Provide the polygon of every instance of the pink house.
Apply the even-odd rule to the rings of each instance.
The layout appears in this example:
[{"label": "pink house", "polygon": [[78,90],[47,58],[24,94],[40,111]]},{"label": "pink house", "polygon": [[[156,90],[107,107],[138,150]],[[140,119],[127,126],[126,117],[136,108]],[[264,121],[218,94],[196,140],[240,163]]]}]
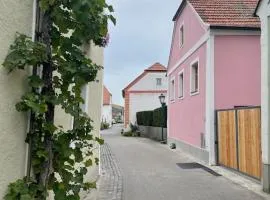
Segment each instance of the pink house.
[{"label": "pink house", "polygon": [[261,86],[260,63],[260,19],[253,14],[259,0],[183,0],[173,19],[174,23],[174,30],[168,67],[169,98],[168,109],[168,143],[175,143],[177,147],[197,157],[202,160],[211,164],[216,164],[215,111],[218,109],[228,109],[237,106],[256,106],[260,105]]}]

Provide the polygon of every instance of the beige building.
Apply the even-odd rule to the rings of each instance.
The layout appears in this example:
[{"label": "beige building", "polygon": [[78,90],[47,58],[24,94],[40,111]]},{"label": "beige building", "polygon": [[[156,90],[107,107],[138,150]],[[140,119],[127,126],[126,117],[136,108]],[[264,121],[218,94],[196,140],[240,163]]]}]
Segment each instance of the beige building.
[{"label": "beige building", "polygon": [[[6,192],[8,184],[26,175],[27,151],[27,144],[24,142],[28,126],[28,115],[17,112],[14,105],[19,101],[21,96],[27,91],[26,78],[26,73],[22,71],[17,71],[8,75],[6,71],[1,66],[0,71],[0,140],[1,144],[0,153],[0,199],[2,199]],[[26,0],[22,1],[16,0],[1,0],[0,15],[0,63],[3,63],[5,57],[6,57],[9,47],[13,43],[16,32],[23,33],[29,36],[33,35],[34,8],[35,0]],[[94,134],[98,136],[100,135],[100,131],[101,111],[103,95],[102,96],[103,78],[103,71],[101,70],[98,74],[96,81],[91,83],[84,88],[83,95],[85,97],[86,103],[82,108],[87,112],[94,122]],[[92,44],[87,50],[87,54],[97,65],[103,65],[103,48],[96,47]],[[60,108],[56,108],[55,120],[57,124],[62,125],[66,128],[72,128],[72,118],[64,113]],[[97,166],[91,168],[87,179],[95,179],[98,175],[99,171]],[[99,148],[97,148],[96,155],[99,156]]]}]

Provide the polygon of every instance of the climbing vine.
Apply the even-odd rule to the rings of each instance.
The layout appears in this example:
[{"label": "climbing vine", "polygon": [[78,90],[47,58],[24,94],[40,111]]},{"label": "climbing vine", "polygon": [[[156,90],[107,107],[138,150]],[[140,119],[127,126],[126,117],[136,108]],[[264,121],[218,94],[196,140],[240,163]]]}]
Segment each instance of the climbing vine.
[{"label": "climbing vine", "polygon": [[[20,112],[31,112],[31,125],[26,140],[30,147],[30,167],[32,171],[28,176],[9,185],[5,200],[46,200],[49,190],[53,190],[55,200],[80,200],[79,194],[81,190],[88,190],[95,187],[95,182],[85,182],[84,177],[87,173],[87,168],[100,161],[95,157],[93,152],[98,143],[102,144],[103,140],[92,135],[92,121],[82,109],[80,105],[84,104],[84,100],[81,95],[83,87],[90,82],[95,80],[98,70],[102,69],[85,56],[85,47],[93,43],[99,46],[105,46],[107,42],[107,22],[112,21],[115,25],[115,19],[112,15],[113,7],[107,4],[105,0],[39,0],[37,8],[39,12],[37,19],[36,41],[32,41],[27,35],[17,34],[15,41],[11,46],[3,65],[10,73],[16,70],[22,70],[33,69],[33,73],[26,78],[31,89],[21,97],[21,101],[16,104],[16,109]],[[66,113],[73,117],[74,122],[72,130],[66,130],[54,123],[54,112],[56,106],[60,106]]]}]

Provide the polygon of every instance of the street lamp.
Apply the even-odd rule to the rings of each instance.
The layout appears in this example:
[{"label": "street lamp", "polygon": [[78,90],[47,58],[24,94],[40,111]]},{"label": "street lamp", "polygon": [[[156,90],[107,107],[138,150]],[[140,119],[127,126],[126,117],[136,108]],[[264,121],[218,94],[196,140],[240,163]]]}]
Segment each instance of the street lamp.
[{"label": "street lamp", "polygon": [[162,93],[159,97],[160,102],[163,107],[165,104],[165,95],[163,94]]},{"label": "street lamp", "polygon": [[166,95],[162,94],[159,96],[160,104],[161,102],[162,114],[162,120],[163,118],[162,124],[162,128],[161,126],[162,130],[162,139],[161,143],[166,144],[166,141],[164,139],[164,132],[165,118],[165,107],[166,105],[165,100],[165,96]]}]

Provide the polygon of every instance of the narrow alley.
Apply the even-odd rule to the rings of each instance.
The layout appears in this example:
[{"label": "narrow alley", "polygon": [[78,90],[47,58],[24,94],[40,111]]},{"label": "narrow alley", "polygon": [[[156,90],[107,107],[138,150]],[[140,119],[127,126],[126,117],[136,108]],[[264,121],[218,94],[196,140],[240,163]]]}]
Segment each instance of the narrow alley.
[{"label": "narrow alley", "polygon": [[[119,199],[128,200],[260,200],[264,198],[240,186],[221,176],[216,176],[202,169],[181,169],[176,163],[188,163],[193,161],[186,157],[182,157],[157,143],[146,138],[124,137],[120,135],[122,126],[116,125],[114,127],[102,133],[106,143],[102,152],[103,169],[102,174],[110,173],[112,177],[106,179],[103,184],[107,184],[107,186],[102,188],[101,200],[121,200]],[[113,165],[108,165],[108,151],[111,156]],[[110,181],[114,184],[114,188],[108,185]],[[115,170],[114,172],[109,170]],[[117,176],[116,178],[112,176]]]}]

